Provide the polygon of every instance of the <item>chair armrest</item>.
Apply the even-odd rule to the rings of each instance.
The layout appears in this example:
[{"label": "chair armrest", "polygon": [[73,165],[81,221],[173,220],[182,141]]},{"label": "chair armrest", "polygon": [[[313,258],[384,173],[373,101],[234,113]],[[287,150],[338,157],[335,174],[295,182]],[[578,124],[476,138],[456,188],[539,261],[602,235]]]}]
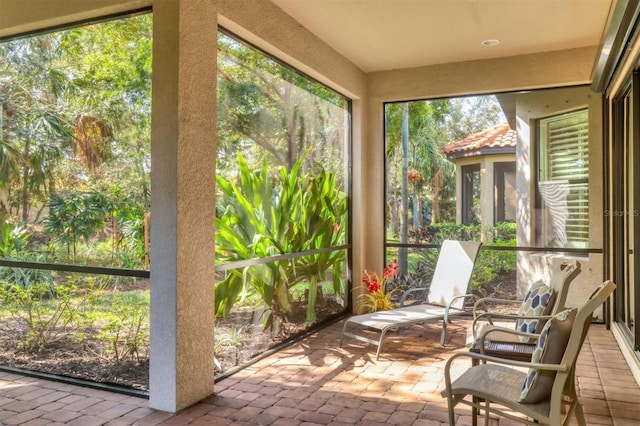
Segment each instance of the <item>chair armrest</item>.
[{"label": "chair armrest", "polygon": [[475,310],[474,313],[474,317],[472,325],[472,332],[474,339],[476,338],[478,322],[485,321],[492,326],[494,325],[493,320],[496,319],[504,319],[517,320],[518,316],[514,314],[504,314],[488,312],[485,312],[479,315],[475,315]]},{"label": "chair armrest", "polygon": [[454,296],[449,302],[446,307],[448,311],[449,308],[450,310],[451,305],[456,301],[459,299],[465,299],[467,298],[478,299],[478,296],[474,294],[466,294],[464,295]]},{"label": "chair armrest", "polygon": [[547,320],[552,318],[554,316],[548,315],[526,315],[508,314],[487,312],[479,315],[477,319],[493,318],[498,319],[515,319],[513,320],[522,319],[545,319]]},{"label": "chair armrest", "polygon": [[472,333],[475,340],[477,331],[477,325],[480,320],[485,320],[492,326],[494,325],[493,322],[494,319],[505,319],[516,320],[521,319],[526,320],[533,319],[544,320],[548,320],[552,318],[552,315],[528,316],[524,315],[508,314],[502,314],[487,312],[481,314],[474,318],[472,325]]},{"label": "chair armrest", "polygon": [[404,304],[408,296],[413,293],[420,292],[426,292],[429,290],[426,288],[411,288],[413,289],[409,289],[404,292],[403,293],[400,300],[400,307],[404,306]]},{"label": "chair armrest", "polygon": [[522,332],[520,331],[504,327],[496,326],[491,326],[481,332],[477,339],[480,349],[481,353],[484,353],[484,347],[487,336],[493,332],[499,332],[509,334],[516,336],[527,337],[531,339],[537,339],[540,334]]},{"label": "chair armrest", "polygon": [[[476,311],[479,310],[479,306],[488,302],[500,304],[522,304],[522,300],[510,299],[500,299],[488,297],[484,297],[486,298],[481,298],[476,301],[473,308],[473,314],[475,319],[476,315]],[[485,306],[485,313],[488,312]]]},{"label": "chair armrest", "polygon": [[568,372],[570,367],[566,364],[546,364],[512,360],[504,358],[495,357],[480,353],[465,352],[461,352],[455,354],[448,359],[445,365],[445,383],[446,389],[443,393],[444,397],[450,392],[451,386],[451,366],[455,360],[462,357],[466,357],[479,360],[485,363],[489,362],[492,363],[505,365],[513,367],[519,367],[540,370],[563,372]]},{"label": "chair armrest", "polygon": [[[460,299],[471,298],[478,299],[477,295],[471,294],[464,294],[466,295],[462,295],[453,297],[445,307],[444,318],[444,320],[447,324],[449,321],[449,312],[453,303],[457,300]],[[463,308],[464,310],[464,305]],[[453,308],[456,309],[458,308]]]}]

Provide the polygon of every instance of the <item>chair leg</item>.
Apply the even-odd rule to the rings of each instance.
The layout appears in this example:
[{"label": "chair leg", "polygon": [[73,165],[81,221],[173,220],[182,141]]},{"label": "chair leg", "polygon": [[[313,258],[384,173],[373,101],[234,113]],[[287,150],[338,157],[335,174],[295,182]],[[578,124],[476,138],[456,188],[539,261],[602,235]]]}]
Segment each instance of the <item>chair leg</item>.
[{"label": "chair leg", "polygon": [[341,335],[340,340],[339,347],[342,347],[344,338],[344,334],[349,321],[346,319],[344,324]]},{"label": "chair leg", "polygon": [[443,320],[443,329],[442,329],[440,342],[441,346],[445,346],[446,337],[447,327],[447,321],[445,320]]},{"label": "chair leg", "polygon": [[376,353],[376,361],[378,361],[380,355],[384,337],[385,337],[385,335],[388,330],[387,328],[383,328],[381,331],[378,343],[378,345]]},{"label": "chair leg", "polygon": [[[472,406],[472,426],[477,426],[478,409],[476,405]],[[475,404],[477,404],[479,402],[478,398],[474,395],[472,398],[472,402]]]},{"label": "chair leg", "polygon": [[586,423],[583,410],[582,409],[581,405],[578,401],[575,406],[575,415],[579,426],[586,426]]},{"label": "chair leg", "polygon": [[448,403],[449,426],[455,426],[455,416],[453,398],[451,395],[447,395]]}]

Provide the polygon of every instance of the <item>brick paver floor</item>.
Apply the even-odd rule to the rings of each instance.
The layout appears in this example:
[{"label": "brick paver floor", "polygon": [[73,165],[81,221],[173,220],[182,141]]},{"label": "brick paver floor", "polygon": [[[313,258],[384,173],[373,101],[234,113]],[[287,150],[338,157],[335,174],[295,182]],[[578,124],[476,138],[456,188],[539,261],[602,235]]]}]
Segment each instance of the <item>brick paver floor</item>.
[{"label": "brick paver floor", "polygon": [[[0,373],[0,424],[37,426],[44,425],[208,425],[334,425],[396,425],[435,426],[447,424],[446,402],[440,395],[443,385],[442,369],[448,358],[454,353],[463,349],[468,321],[463,320],[451,327],[447,347],[439,346],[439,326],[411,327],[388,337],[380,362],[375,360],[373,347],[354,340],[347,341],[344,348],[339,348],[338,343],[342,322],[336,323],[290,346],[215,384],[215,394],[176,415],[148,409],[148,400],[7,373]],[[600,325],[593,325],[580,356],[577,370],[579,394],[589,425],[640,425],[640,389],[632,376],[610,332]],[[470,411],[459,408],[457,425],[470,425]],[[493,419],[491,425],[513,425],[510,421]],[[461,372],[469,365],[459,365]]]}]

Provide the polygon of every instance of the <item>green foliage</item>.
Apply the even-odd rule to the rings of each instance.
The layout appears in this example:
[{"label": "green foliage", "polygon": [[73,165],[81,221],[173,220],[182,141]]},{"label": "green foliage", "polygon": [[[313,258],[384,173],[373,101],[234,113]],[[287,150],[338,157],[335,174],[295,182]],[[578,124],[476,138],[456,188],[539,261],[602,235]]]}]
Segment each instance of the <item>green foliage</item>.
[{"label": "green foliage", "polygon": [[517,230],[516,222],[500,222],[488,230],[491,234],[493,238],[492,239],[497,244],[501,242],[508,243],[507,245],[515,245],[517,236],[516,234]]},{"label": "green foliage", "polygon": [[[135,258],[137,265],[133,262],[126,262],[132,266],[122,266],[125,267],[140,267],[139,263],[143,260],[145,255],[144,234],[144,211],[127,210],[118,215],[119,226],[119,230],[124,238],[126,246],[129,250],[127,254],[131,253]],[[122,242],[120,242],[118,246],[122,246]],[[123,256],[124,261],[125,256]]]},{"label": "green foliage", "polygon": [[[150,137],[152,17],[148,14],[139,16],[27,37],[0,44],[0,88],[0,109],[3,113],[0,142],[0,214],[20,215],[23,221],[37,222],[53,196],[71,188],[78,193],[103,194],[106,200],[125,200],[135,205],[136,210],[143,212],[149,208]],[[75,248],[77,240],[87,239],[86,229],[78,229],[77,233],[59,228],[56,242]],[[76,220],[59,217],[60,228]],[[87,225],[89,208],[85,208],[81,226]],[[120,211],[119,207],[111,210],[113,220]],[[89,228],[91,235],[103,230]],[[138,252],[138,246],[125,248]]]},{"label": "green foliage", "polygon": [[81,193],[71,190],[62,195],[56,193],[52,194],[48,204],[49,213],[44,222],[46,231],[55,235],[55,242],[66,246],[68,255],[72,253],[74,262],[76,261],[77,251],[77,242],[80,238],[87,241],[95,232],[103,227],[105,223],[105,217],[108,211],[107,198],[102,194],[97,192]]},{"label": "green foliage", "polygon": [[[48,289],[47,294],[50,298],[54,293],[54,285],[52,275],[50,271],[30,268],[0,267],[0,283],[13,285],[25,290],[33,284],[47,285]],[[17,225],[13,225],[7,221],[4,216],[0,220],[0,257],[9,258],[20,256],[26,248],[28,244],[30,235],[25,225],[21,223]]]},{"label": "green foliage", "polygon": [[477,224],[459,224],[446,222],[448,223],[439,223],[426,226],[411,232],[410,236],[412,241],[421,243],[436,244],[440,244],[445,240],[449,239],[471,241],[480,241],[482,237],[481,233],[482,229],[481,225]]},{"label": "green foliage", "polygon": [[218,121],[218,150],[217,167],[222,170],[234,170],[237,152],[243,152],[250,165],[258,167],[264,159],[272,165],[283,165],[290,170],[303,152],[307,152],[309,160],[324,164],[328,170],[343,170],[344,123],[347,116],[347,101],[344,97],[309,79],[305,76],[273,59],[262,52],[220,31],[218,38]]},{"label": "green foliage", "polygon": [[8,257],[23,250],[27,244],[29,236],[26,226],[22,223],[18,225],[13,225],[7,221],[5,215],[0,218],[0,257]]},{"label": "green foliage", "polygon": [[9,267],[0,267],[0,283],[4,283],[19,287],[24,290],[35,284],[48,287],[48,296],[52,298],[55,293],[55,289],[53,277],[51,271],[40,269]]},{"label": "green foliage", "polygon": [[[221,177],[217,177],[218,188],[221,193],[216,222],[216,259],[222,263],[298,252],[337,245],[344,241],[346,198],[344,193],[340,192],[334,175],[319,168],[318,172],[301,175],[304,158],[298,160],[289,172],[282,166],[276,180],[269,177],[269,168],[266,163],[257,172],[251,172],[243,156],[238,154],[239,182],[235,184]],[[327,271],[332,271],[335,291],[340,291],[340,268],[344,261],[344,250],[330,253],[320,253],[293,260],[278,261],[229,272],[223,281],[216,285],[215,311],[218,316],[226,316],[236,301],[245,299],[250,294],[257,293],[269,310],[263,324],[266,328],[274,319],[281,320],[291,312],[292,297],[291,286],[309,283],[307,322],[315,321],[315,301],[318,283]]]},{"label": "green foliage", "polygon": [[224,352],[232,352],[235,360],[235,365],[238,365],[240,361],[240,353],[241,349],[247,342],[246,338],[243,335],[243,327],[239,329],[233,326],[232,326],[228,334],[217,337],[214,347],[214,353],[218,355],[223,355]]},{"label": "green foliage", "polygon": [[[455,190],[456,186],[455,166],[446,156],[444,148],[448,145],[506,120],[495,96],[478,96],[476,97],[455,98],[408,102],[408,151],[403,152],[403,102],[392,103],[385,105],[385,134],[387,166],[387,191],[386,198],[389,215],[387,222],[388,231],[391,238],[402,238],[400,230],[401,218],[410,223],[413,216],[414,230],[424,225],[428,219],[428,211],[433,224],[455,219]],[[412,188],[406,195],[401,194],[404,184],[410,173]],[[408,204],[408,211],[403,213],[401,205]],[[408,163],[408,170],[403,170],[404,163]]]},{"label": "green foliage", "polygon": [[38,352],[55,342],[70,336],[80,340],[83,336],[80,330],[93,324],[92,307],[100,290],[91,279],[80,288],[76,282],[70,280],[55,287],[55,297],[51,297],[49,283],[33,283],[26,288],[13,284],[7,284],[0,286],[0,300],[4,306],[15,320],[25,325],[27,330],[20,344],[26,350],[30,352]]},{"label": "green foliage", "polygon": [[358,313],[373,312],[388,310],[395,308],[397,304],[394,300],[394,295],[401,289],[397,288],[389,291],[383,290],[382,287],[379,291],[371,292],[360,295],[360,302],[358,306]]},{"label": "green foliage", "polygon": [[101,319],[107,323],[101,326],[101,330],[97,337],[102,340],[107,342],[107,354],[114,362],[120,362],[129,359],[139,362],[148,359],[149,335],[149,301],[135,293],[116,294],[111,300],[110,307],[106,317]]}]

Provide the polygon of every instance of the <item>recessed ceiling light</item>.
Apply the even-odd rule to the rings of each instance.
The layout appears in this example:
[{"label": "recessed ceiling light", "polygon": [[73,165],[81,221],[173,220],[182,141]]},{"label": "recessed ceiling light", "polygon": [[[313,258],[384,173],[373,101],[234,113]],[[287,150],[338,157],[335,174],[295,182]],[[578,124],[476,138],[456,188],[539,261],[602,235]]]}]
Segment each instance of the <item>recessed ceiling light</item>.
[{"label": "recessed ceiling light", "polygon": [[494,46],[499,44],[500,42],[499,40],[495,39],[488,39],[483,41],[480,43],[484,46]]}]

